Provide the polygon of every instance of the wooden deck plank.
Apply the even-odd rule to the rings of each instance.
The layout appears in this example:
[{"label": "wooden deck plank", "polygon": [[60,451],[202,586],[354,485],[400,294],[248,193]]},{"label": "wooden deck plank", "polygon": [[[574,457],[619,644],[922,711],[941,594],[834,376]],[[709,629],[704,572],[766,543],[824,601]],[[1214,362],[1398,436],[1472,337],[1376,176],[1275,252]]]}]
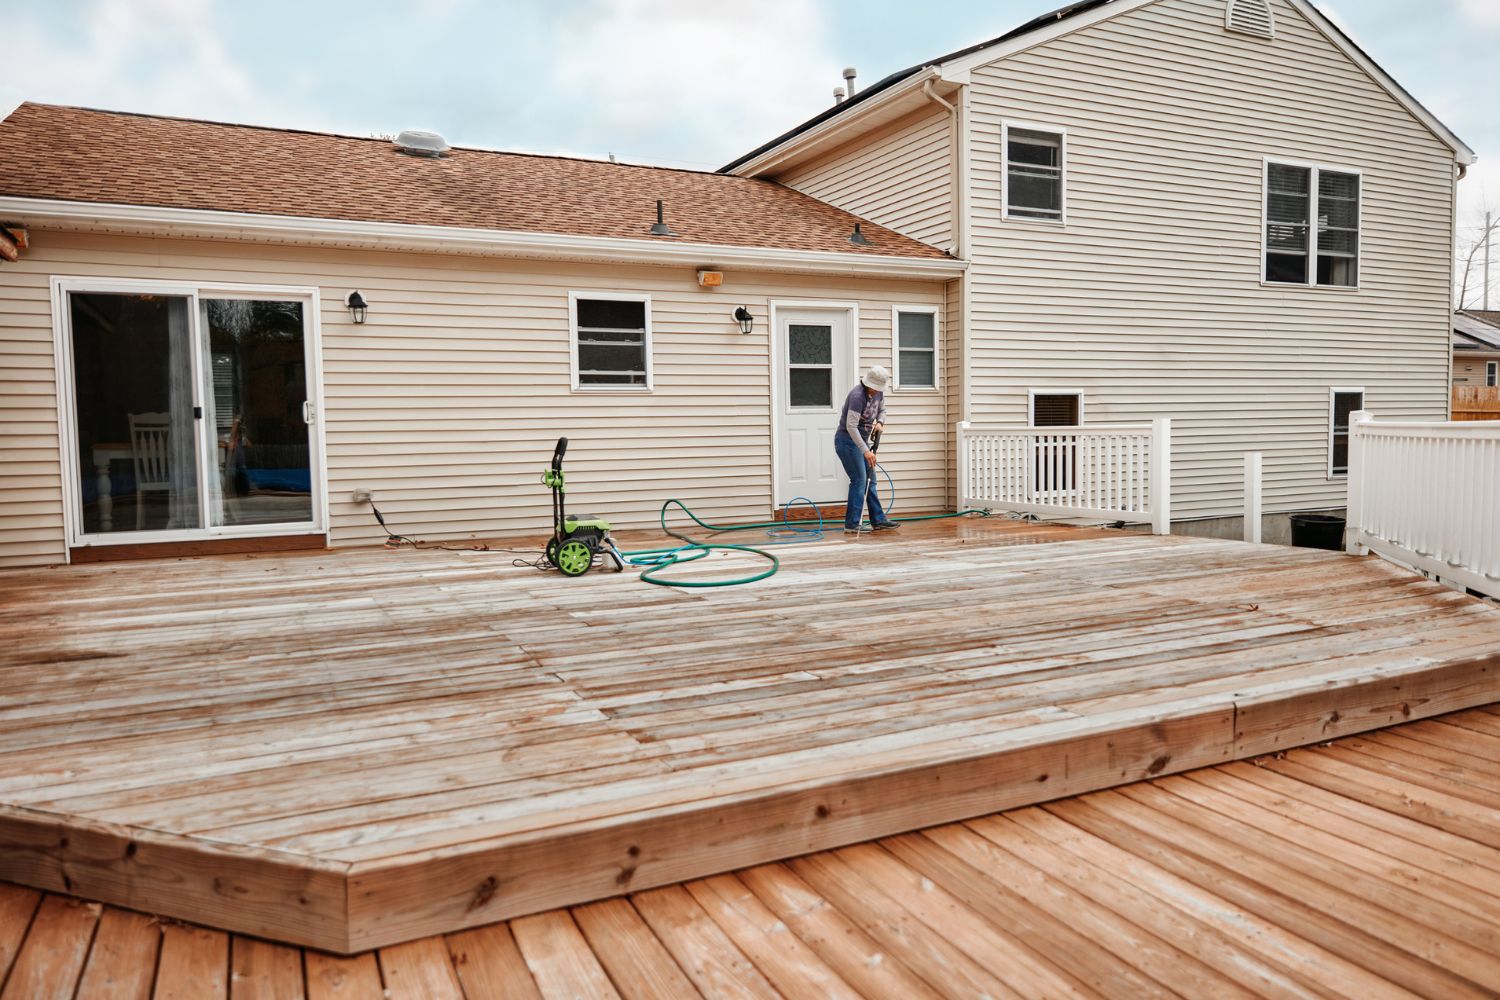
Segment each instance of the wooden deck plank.
[{"label": "wooden deck plank", "polygon": [[89,951],[102,908],[99,904],[81,902],[49,894],[42,900],[30,922],[25,939],[0,992],[0,1000],[68,1000],[73,997]]},{"label": "wooden deck plank", "polygon": [[633,900],[635,907],[701,994],[712,1000],[767,1000],[781,995],[749,959],[681,885],[635,893]]},{"label": "wooden deck plank", "polygon": [[445,942],[441,938],[432,937],[379,949],[379,959],[386,997],[390,1000],[463,1000],[464,991]]},{"label": "wooden deck plank", "polygon": [[575,997],[596,997],[600,1000],[617,1000],[619,996],[608,975],[569,914],[563,910],[513,920],[510,925],[517,945],[544,1000],[570,1000]]},{"label": "wooden deck plank", "polygon": [[158,920],[145,915],[107,906],[102,913],[76,995],[76,1000],[148,1000],[153,989],[163,930]]},{"label": "wooden deck plank", "polygon": [[228,1000],[229,978],[229,936],[225,933],[205,928],[170,923],[164,927],[153,1000]]},{"label": "wooden deck plank", "polygon": [[4,984],[22,944],[31,926],[33,918],[42,898],[42,893],[36,890],[0,881],[0,985]]},{"label": "wooden deck plank", "polygon": [[695,999],[701,995],[627,899],[612,899],[575,908],[572,912],[576,922],[615,986],[625,1000]]},{"label": "wooden deck plank", "polygon": [[231,943],[230,1000],[305,1000],[306,995],[303,959],[300,949],[235,934]]},{"label": "wooden deck plank", "polygon": [[304,953],[305,976],[308,1000],[384,1000],[384,990],[375,952],[367,952],[351,957],[337,956],[305,948]]},{"label": "wooden deck plank", "polygon": [[508,1000],[540,1000],[541,995],[507,924],[492,924],[447,936],[447,943],[450,956],[467,997],[502,997]]},{"label": "wooden deck plank", "polygon": [[[971,519],[912,526],[900,536],[788,548],[783,572],[763,586],[696,593],[640,587],[626,577],[563,578],[511,569],[499,553],[361,550],[70,567],[53,574],[0,573],[0,702],[0,750],[18,765],[0,777],[0,878],[144,906],[343,952],[683,880],[1364,729],[1492,698],[1500,613],[1375,560],[1268,546]],[[1376,737],[1331,763],[1397,766],[1443,809],[1457,794],[1430,753]],[[888,638],[877,650],[847,644],[836,612],[880,616]],[[1482,711],[1448,741],[1497,739]],[[868,572],[850,581],[845,566],[854,551]]]}]

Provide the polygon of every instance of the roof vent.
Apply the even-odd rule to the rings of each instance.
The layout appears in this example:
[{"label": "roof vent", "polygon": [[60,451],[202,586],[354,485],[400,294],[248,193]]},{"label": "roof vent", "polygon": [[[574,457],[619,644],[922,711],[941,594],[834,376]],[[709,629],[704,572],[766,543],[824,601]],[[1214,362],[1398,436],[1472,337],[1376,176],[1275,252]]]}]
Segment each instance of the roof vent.
[{"label": "roof vent", "polygon": [[432,158],[442,157],[451,147],[441,135],[435,132],[419,130],[404,130],[395,138],[394,143],[398,150],[408,155]]},{"label": "roof vent", "polygon": [[1274,17],[1269,0],[1228,0],[1226,14],[1226,26],[1228,30],[1246,34],[1250,34],[1268,38],[1274,37]]}]

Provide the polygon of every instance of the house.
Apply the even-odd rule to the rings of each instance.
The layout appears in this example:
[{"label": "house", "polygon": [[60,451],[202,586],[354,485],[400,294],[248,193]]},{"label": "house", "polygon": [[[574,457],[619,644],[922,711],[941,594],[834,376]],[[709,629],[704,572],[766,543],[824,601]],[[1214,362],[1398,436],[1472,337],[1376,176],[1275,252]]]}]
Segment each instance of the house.
[{"label": "house", "polygon": [[1453,359],[1453,387],[1470,386],[1495,387],[1500,384],[1500,313],[1487,313],[1460,310],[1454,314],[1452,339]]},{"label": "house", "polygon": [[962,334],[948,382],[953,410],[975,421],[1115,423],[1162,415],[1173,419],[1173,510],[1178,530],[1238,531],[1243,453],[1264,452],[1266,513],[1342,508],[1347,414],[1364,408],[1390,419],[1445,420],[1448,406],[1449,324],[1455,183],[1476,156],[1307,0],[1095,0],[1070,5],[997,38],[894,73],[721,168],[732,175],[772,179],[948,250],[971,265],[950,287],[948,326]]},{"label": "house", "polygon": [[0,125],[0,218],[12,260],[0,261],[0,333],[11,417],[0,430],[0,565],[228,548],[363,544],[381,539],[366,494],[402,534],[448,540],[539,529],[549,515],[534,472],[560,433],[574,440],[575,480],[618,525],[650,524],[666,497],[682,497],[710,521],[757,520],[798,496],[831,501],[842,493],[829,442],[833,405],[861,367],[880,362],[896,371],[890,434],[881,452],[907,512],[956,502],[955,424],[1110,424],[1168,416],[1174,421],[1173,511],[1205,532],[1224,531],[1241,506],[1241,453],[1265,452],[1267,513],[1341,508],[1348,414],[1365,408],[1390,418],[1441,419],[1448,411],[1450,258],[1456,180],[1475,155],[1305,0],[1097,0],[1072,5],[1003,36],[890,76],[712,174],[453,148],[429,133],[377,140],[24,104]]}]

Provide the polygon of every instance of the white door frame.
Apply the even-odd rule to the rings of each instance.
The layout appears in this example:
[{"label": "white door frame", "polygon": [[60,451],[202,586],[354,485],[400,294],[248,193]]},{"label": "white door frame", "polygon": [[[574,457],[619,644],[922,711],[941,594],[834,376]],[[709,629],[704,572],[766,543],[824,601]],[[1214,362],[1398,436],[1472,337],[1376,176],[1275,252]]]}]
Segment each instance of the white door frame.
[{"label": "white door frame", "polygon": [[[782,343],[779,312],[783,310],[810,311],[822,311],[847,314],[849,333],[846,356],[849,363],[849,370],[856,378],[860,375],[859,360],[860,332],[858,303],[851,301],[772,299],[769,303],[769,363],[771,438],[771,508],[776,509],[781,491],[780,459]],[[834,388],[835,401],[839,399],[840,392],[847,393],[849,387],[840,388],[837,384]]]},{"label": "white door frame", "polygon": [[[317,287],[77,276],[52,276],[50,286],[66,549],[97,546],[289,535],[327,535],[330,521],[326,472],[326,439],[323,400],[320,291]],[[194,406],[205,406],[203,394],[199,302],[220,292],[230,297],[246,297],[259,294],[278,299],[305,300],[304,357],[309,405],[313,416],[310,438],[310,487],[312,491],[312,520],[308,522],[213,527],[206,524],[196,529],[121,532],[109,534],[84,534],[80,503],[81,493],[74,385],[72,330],[68,296],[72,292],[111,294],[144,293],[185,297],[189,300],[188,321],[194,368]],[[195,453],[198,457],[200,510],[207,495],[204,473],[203,420],[195,420]]]}]

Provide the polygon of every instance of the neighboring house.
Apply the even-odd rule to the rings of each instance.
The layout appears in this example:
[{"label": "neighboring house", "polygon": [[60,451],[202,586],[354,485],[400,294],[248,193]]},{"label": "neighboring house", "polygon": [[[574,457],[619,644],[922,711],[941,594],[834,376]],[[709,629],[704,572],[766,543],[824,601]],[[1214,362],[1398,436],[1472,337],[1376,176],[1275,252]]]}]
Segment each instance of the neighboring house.
[{"label": "neighboring house", "polygon": [[1491,312],[1459,311],[1454,314],[1452,339],[1453,361],[1453,386],[1500,387],[1500,313]]},{"label": "neighboring house", "polygon": [[[757,519],[796,495],[831,501],[842,493],[831,449],[832,407],[865,364],[892,366],[891,430],[881,451],[907,512],[954,502],[953,426],[958,420],[1113,423],[1167,415],[1175,420],[1174,507],[1180,518],[1221,519],[1239,510],[1241,453],[1265,451],[1267,512],[1342,507],[1347,414],[1362,407],[1392,418],[1443,419],[1448,407],[1454,184],[1472,153],[1304,0],[1098,0],[1073,5],[1008,35],[891,76],[714,174],[459,149],[438,157],[372,140],[24,104],[0,126],[0,220],[18,237],[0,268],[0,337],[7,418],[0,431],[0,565],[144,550],[120,542],[214,546],[368,543],[383,537],[357,493],[369,489],[397,532],[447,540],[546,528],[549,507],[536,475],[558,434],[570,435],[571,502],[632,526],[650,523],[666,497],[681,497],[711,520]],[[368,313],[344,305],[357,290]]]},{"label": "neighboring house", "polygon": [[1096,0],[1072,5],[1006,35],[896,73],[722,168],[727,174],[776,180],[955,253],[971,266],[951,287],[944,318],[963,338],[947,359],[950,408],[967,419],[1024,423],[1036,398],[1064,396],[1088,424],[1174,418],[1173,514],[1186,518],[1222,518],[1240,510],[1243,453],[1264,451],[1266,512],[1338,508],[1345,503],[1342,448],[1348,413],[1364,407],[1387,419],[1447,418],[1455,183],[1475,155],[1305,0]]}]

